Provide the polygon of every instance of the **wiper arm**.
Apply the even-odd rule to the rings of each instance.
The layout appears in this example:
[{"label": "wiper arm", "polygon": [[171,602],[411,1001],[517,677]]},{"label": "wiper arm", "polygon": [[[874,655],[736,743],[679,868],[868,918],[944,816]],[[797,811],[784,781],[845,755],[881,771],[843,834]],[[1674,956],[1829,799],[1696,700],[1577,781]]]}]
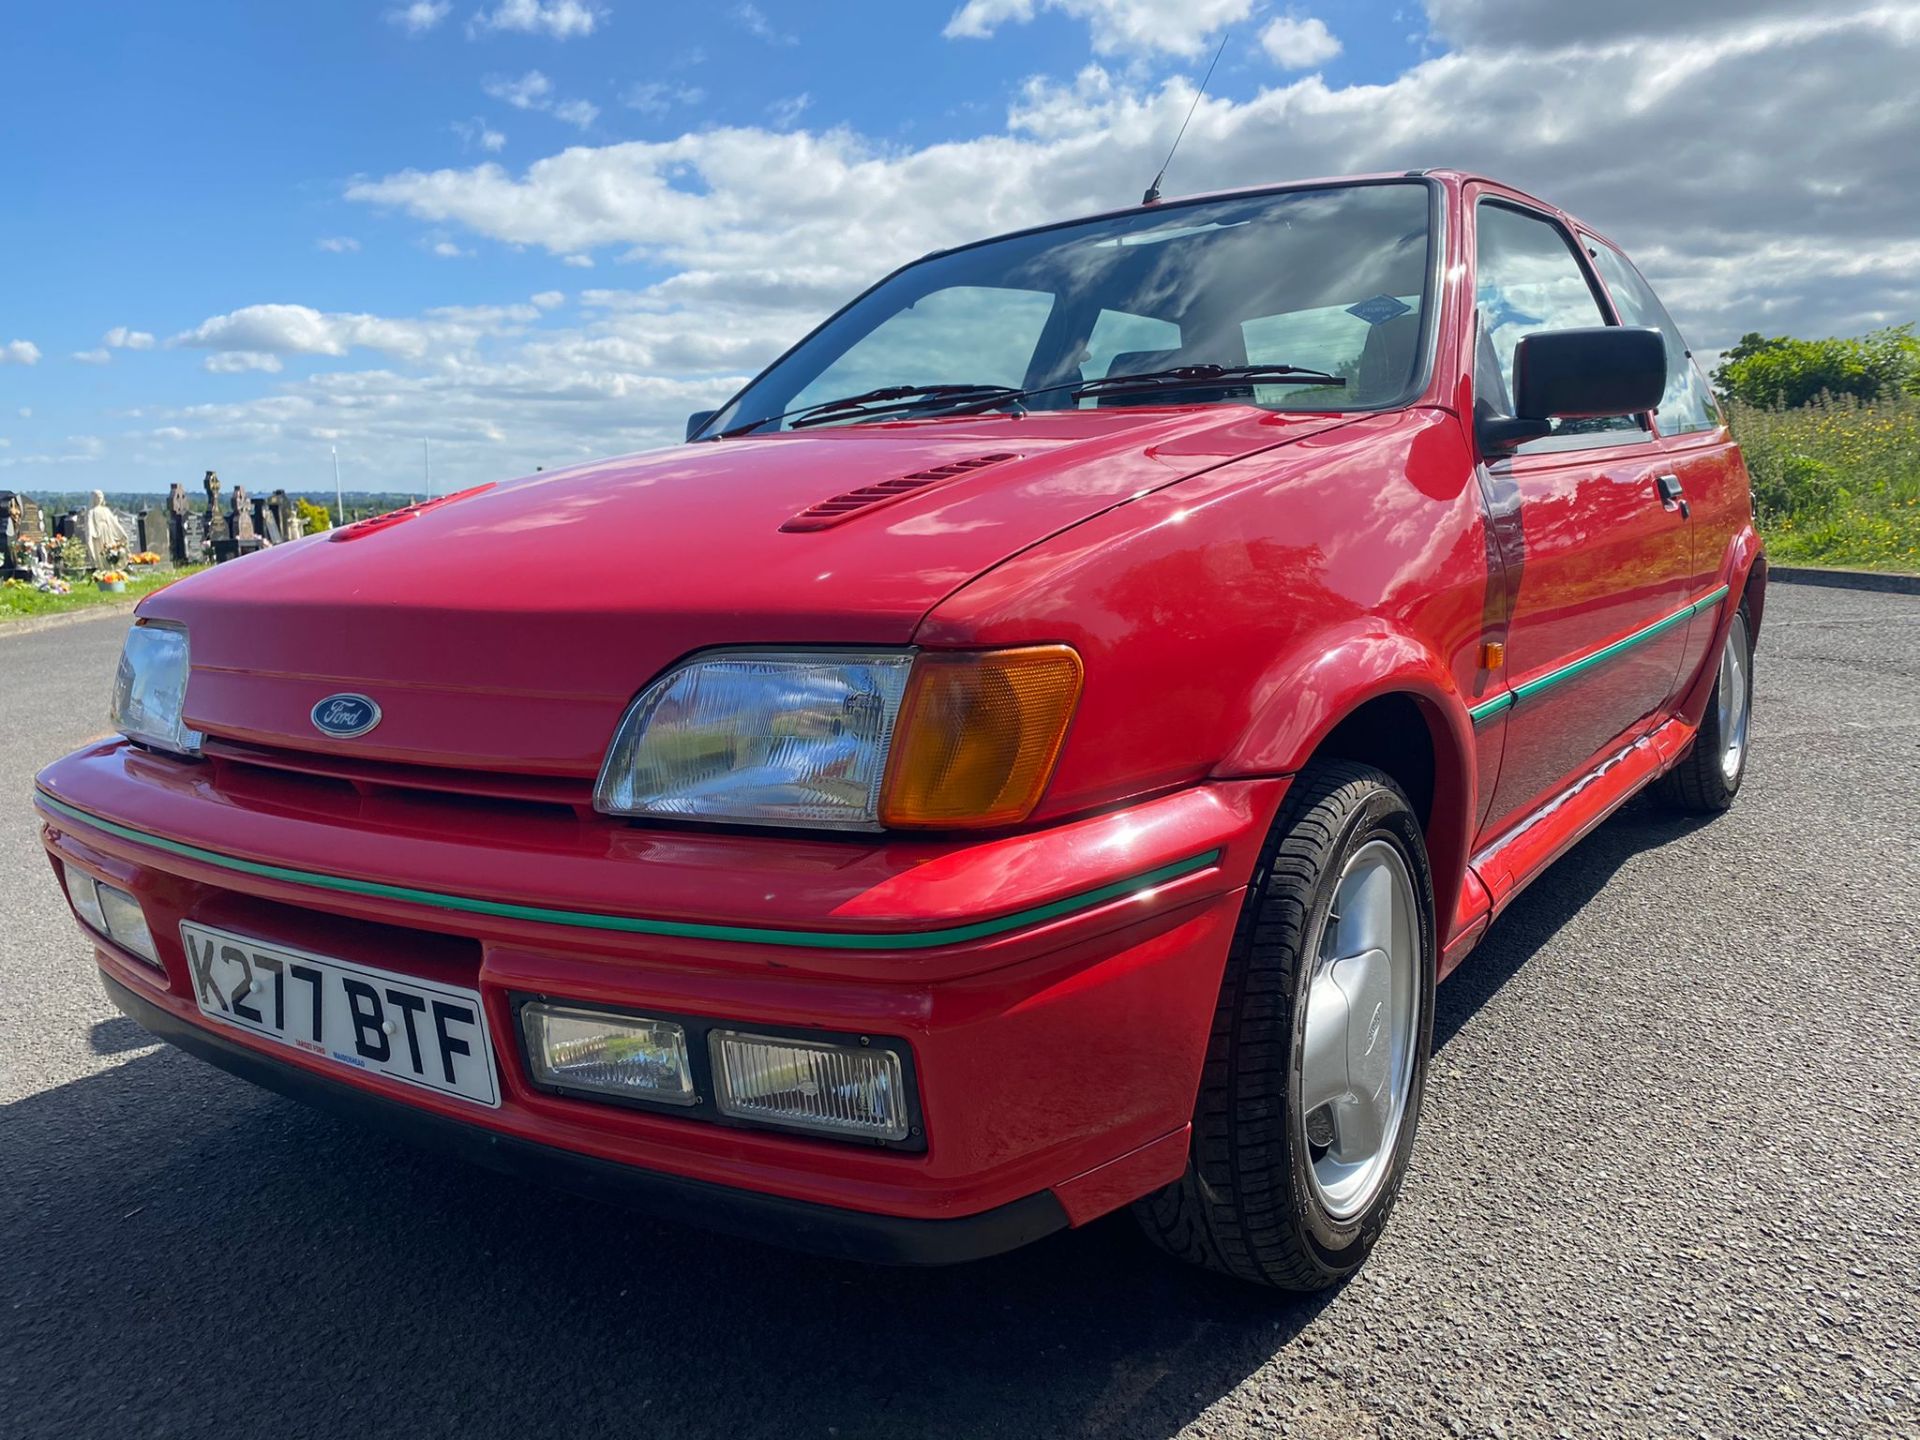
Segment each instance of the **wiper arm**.
[{"label": "wiper arm", "polygon": [[[990,396],[1010,396],[1017,393],[1013,388],[999,385],[946,383],[889,386],[800,407],[730,428],[715,435],[717,439],[734,438],[783,420],[793,420],[795,429],[816,421],[844,418],[845,413],[888,402],[909,401],[920,403],[950,399],[972,399]],[[913,405],[892,405],[888,410],[911,409]]]},{"label": "wiper arm", "polygon": [[1195,364],[1133,374],[1112,375],[1086,382],[1071,392],[1072,399],[1137,391],[1143,392],[1214,387],[1224,381],[1244,380],[1253,383],[1299,384],[1343,387],[1348,383],[1344,377],[1313,369],[1281,364],[1239,365]]},{"label": "wiper arm", "polygon": [[952,413],[948,407],[963,406],[973,409],[983,409],[1013,401],[1027,392],[1001,385],[951,385],[938,387],[923,387],[919,393],[886,403],[867,403],[855,405],[837,405],[825,412],[803,413],[791,421],[790,429],[800,429],[828,423],[912,414],[934,407],[934,415]]}]

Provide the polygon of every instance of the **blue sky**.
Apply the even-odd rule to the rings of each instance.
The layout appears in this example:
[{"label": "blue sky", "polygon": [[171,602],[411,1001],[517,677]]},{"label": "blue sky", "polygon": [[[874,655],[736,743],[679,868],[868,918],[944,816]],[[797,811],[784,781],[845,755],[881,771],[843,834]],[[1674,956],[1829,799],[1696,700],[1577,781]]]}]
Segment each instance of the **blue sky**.
[{"label": "blue sky", "polygon": [[212,467],[253,487],[325,487],[335,446],[353,485],[416,486],[422,436],[432,439],[443,486],[672,440],[684,411],[722,396],[839,300],[913,253],[1012,226],[1133,200],[1150,176],[1221,33],[1234,35],[1168,191],[1421,163],[1485,166],[1572,206],[1634,249],[1701,348],[1718,348],[1746,329],[1848,331],[1917,315],[1913,71],[1920,17],[1911,1],[1804,16],[1788,3],[1617,4],[1604,17],[1521,0],[1295,6],[1257,0],[1020,0],[662,5],[629,0],[485,0],[313,5],[108,3],[14,11],[0,53],[0,488],[161,488]]}]

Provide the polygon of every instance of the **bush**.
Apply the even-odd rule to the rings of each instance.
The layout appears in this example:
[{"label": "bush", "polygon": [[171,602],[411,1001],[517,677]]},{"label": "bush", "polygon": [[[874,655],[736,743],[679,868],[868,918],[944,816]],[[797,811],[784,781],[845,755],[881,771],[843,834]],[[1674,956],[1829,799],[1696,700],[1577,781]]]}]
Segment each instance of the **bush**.
[{"label": "bush", "polygon": [[322,506],[303,497],[294,497],[295,510],[301,520],[304,533],[310,534],[331,528],[332,522],[328,511]]},{"label": "bush", "polygon": [[1909,324],[1847,339],[1802,340],[1783,336],[1766,338],[1752,331],[1726,353],[1711,378],[1724,398],[1759,408],[1799,408],[1824,395],[1870,401],[1920,389],[1920,343]]}]

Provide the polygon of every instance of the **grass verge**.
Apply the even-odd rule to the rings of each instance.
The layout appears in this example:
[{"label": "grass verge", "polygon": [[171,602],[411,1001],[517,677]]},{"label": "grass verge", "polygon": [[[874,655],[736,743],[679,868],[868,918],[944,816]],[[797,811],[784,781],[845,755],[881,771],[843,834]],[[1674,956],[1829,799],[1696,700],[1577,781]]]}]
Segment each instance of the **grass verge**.
[{"label": "grass verge", "polygon": [[177,569],[164,569],[130,576],[124,593],[101,591],[90,579],[73,583],[72,593],[63,596],[40,591],[22,583],[0,582],[0,628],[10,621],[132,602],[203,567],[189,567]]},{"label": "grass verge", "polygon": [[1920,395],[1896,394],[1871,402],[1826,398],[1791,410],[1766,410],[1735,404],[1729,419],[1749,466],[1762,533],[1774,563],[1920,573]]}]

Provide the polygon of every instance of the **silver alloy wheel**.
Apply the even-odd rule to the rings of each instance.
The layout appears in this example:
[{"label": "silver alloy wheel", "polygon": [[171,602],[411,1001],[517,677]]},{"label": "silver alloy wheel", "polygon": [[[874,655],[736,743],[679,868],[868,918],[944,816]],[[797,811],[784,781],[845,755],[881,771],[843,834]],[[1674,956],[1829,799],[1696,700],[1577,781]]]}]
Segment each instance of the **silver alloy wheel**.
[{"label": "silver alloy wheel", "polygon": [[1723,777],[1729,786],[1739,777],[1745,758],[1750,709],[1748,632],[1744,614],[1736,612],[1729,628],[1720,663],[1717,711],[1722,750],[1720,760]]},{"label": "silver alloy wheel", "polygon": [[1354,853],[1344,865],[1317,950],[1298,1050],[1300,1142],[1306,1144],[1309,1177],[1322,1208],[1337,1221],[1353,1218],[1370,1205],[1389,1175],[1410,1092],[1419,1002],[1420,931],[1412,876],[1399,849],[1385,840],[1372,840]]}]

